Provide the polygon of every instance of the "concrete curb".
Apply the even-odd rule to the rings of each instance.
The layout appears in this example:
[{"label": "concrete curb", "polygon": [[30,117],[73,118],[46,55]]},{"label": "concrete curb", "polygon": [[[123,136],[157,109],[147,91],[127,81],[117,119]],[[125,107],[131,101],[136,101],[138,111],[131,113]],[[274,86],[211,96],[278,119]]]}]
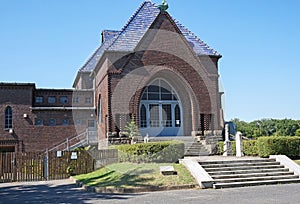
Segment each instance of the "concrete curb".
[{"label": "concrete curb", "polygon": [[214,180],[206,171],[206,170],[202,168],[202,166],[194,159],[190,159],[186,158],[181,160],[180,159],[180,163],[184,165],[189,171],[196,180],[201,188],[213,188]]},{"label": "concrete curb", "polygon": [[294,174],[299,176],[300,178],[300,166],[292,160],[286,156],[284,155],[270,155],[271,160],[272,159],[276,159],[277,162],[279,162],[286,167],[290,169],[290,170],[294,172]]},{"label": "concrete curb", "polygon": [[147,192],[160,191],[177,190],[190,189],[194,189],[199,185],[193,184],[187,185],[167,186],[155,186],[147,187],[127,188],[114,188],[98,187],[94,187],[86,185],[79,181],[73,177],[70,177],[69,179],[76,184],[77,187],[81,187],[85,190],[89,192],[102,193],[120,194],[129,193],[136,193]]}]

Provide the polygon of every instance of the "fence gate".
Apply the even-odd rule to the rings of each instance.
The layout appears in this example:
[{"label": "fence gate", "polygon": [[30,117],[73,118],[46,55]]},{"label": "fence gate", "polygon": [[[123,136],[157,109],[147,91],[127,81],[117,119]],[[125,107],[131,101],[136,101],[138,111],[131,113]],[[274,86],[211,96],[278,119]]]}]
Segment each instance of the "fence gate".
[{"label": "fence gate", "polygon": [[94,170],[94,160],[87,151],[82,150],[80,151],[57,151],[42,153],[31,152],[21,153],[0,153],[0,182],[32,181],[36,181],[58,179],[63,179],[67,178],[71,175],[81,174],[90,172]]}]

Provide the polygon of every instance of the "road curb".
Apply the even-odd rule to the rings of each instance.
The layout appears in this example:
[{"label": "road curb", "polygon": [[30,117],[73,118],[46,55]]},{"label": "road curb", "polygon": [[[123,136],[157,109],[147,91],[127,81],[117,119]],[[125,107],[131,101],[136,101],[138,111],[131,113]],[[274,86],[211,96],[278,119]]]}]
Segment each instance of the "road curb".
[{"label": "road curb", "polygon": [[86,185],[79,181],[73,177],[70,177],[70,180],[75,183],[77,187],[80,187],[89,192],[102,193],[116,193],[120,194],[129,193],[137,193],[146,192],[161,191],[176,190],[191,189],[195,189],[199,186],[195,184],[186,185],[166,186],[154,186],[146,187],[126,188],[114,188],[98,187],[94,187]]}]

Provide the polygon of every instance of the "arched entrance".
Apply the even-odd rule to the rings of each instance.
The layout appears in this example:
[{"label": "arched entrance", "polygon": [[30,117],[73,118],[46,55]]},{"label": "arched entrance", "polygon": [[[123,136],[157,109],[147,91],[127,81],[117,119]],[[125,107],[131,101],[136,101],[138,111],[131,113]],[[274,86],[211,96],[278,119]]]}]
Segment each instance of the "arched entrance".
[{"label": "arched entrance", "polygon": [[139,108],[139,125],[141,134],[144,136],[148,134],[151,136],[176,136],[183,135],[182,105],[178,96],[174,88],[166,81],[162,79],[156,79],[145,88],[143,93],[141,97]]}]

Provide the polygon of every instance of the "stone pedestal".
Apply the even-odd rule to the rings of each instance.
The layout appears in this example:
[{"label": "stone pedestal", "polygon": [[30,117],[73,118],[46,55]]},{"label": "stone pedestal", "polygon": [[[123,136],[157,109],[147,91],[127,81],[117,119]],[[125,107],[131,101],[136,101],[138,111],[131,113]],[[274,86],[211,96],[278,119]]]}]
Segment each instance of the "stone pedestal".
[{"label": "stone pedestal", "polygon": [[224,149],[223,147],[224,151],[223,156],[232,156],[233,154],[232,149],[232,145],[229,139],[229,126],[227,123],[225,126],[225,134]]},{"label": "stone pedestal", "polygon": [[236,157],[240,157],[244,156],[243,151],[242,140],[242,136],[241,132],[237,132],[235,137],[236,141]]}]

